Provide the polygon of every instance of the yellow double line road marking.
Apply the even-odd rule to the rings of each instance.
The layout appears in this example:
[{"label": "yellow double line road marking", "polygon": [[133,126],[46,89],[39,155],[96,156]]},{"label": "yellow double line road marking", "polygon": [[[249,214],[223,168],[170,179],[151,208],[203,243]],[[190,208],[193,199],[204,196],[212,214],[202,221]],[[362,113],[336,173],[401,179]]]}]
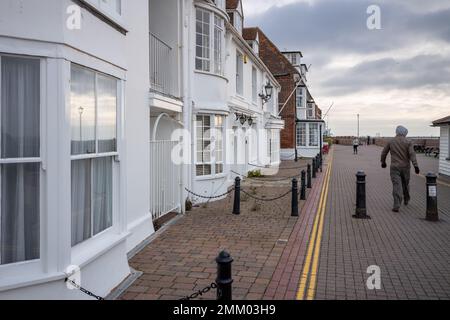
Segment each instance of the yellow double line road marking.
[{"label": "yellow double line road marking", "polygon": [[314,299],[316,287],[318,266],[319,262],[320,250],[324,221],[324,217],[326,209],[326,204],[328,196],[329,185],[331,174],[333,154],[331,154],[330,161],[326,171],[323,184],[318,208],[310,238],[307,253],[303,270],[301,275],[299,287],[297,295],[297,300],[303,300],[305,299],[310,300]]}]

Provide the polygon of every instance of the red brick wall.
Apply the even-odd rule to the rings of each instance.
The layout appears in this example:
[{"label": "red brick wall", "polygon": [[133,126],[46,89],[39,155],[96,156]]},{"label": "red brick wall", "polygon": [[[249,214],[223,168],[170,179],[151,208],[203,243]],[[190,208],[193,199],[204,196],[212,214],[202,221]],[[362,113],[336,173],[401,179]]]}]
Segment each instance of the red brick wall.
[{"label": "red brick wall", "polygon": [[[284,149],[291,148],[295,148],[295,128],[296,110],[296,106],[295,95],[293,95],[288,102],[280,115],[285,122],[285,129],[281,131],[281,148]],[[295,87],[295,82],[293,79],[293,75],[287,75],[285,76],[276,77],[278,82],[281,84],[282,88],[280,92],[279,99],[279,103],[285,103]],[[282,106],[280,104],[280,109]]]},{"label": "red brick wall", "polygon": [[[265,35],[261,30],[257,29],[258,31],[260,43],[259,52],[260,57],[281,85],[281,89],[279,97],[279,103],[284,104],[287,100],[289,96],[293,91],[295,87],[294,74],[298,73],[289,61],[270,40]],[[296,110],[295,93],[289,101],[281,114],[282,119],[285,121],[285,129],[281,131],[281,148],[295,148],[295,126]]]}]

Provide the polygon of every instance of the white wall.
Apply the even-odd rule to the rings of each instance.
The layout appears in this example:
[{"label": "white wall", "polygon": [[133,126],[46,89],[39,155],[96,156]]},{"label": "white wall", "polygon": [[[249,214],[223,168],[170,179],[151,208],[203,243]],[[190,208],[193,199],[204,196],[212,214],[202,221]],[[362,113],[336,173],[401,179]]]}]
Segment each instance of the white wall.
[{"label": "white wall", "polygon": [[131,234],[127,242],[127,249],[130,250],[154,232],[150,211],[149,195],[150,191],[150,164],[149,144],[150,138],[149,73],[149,33],[148,0],[127,1],[127,16],[131,18],[127,22],[129,30],[124,48],[127,62],[127,70],[125,125],[126,147],[126,207],[128,230]]},{"label": "white wall", "polygon": [[450,160],[446,160],[450,157],[449,143],[450,145],[450,125],[445,126],[441,127],[440,146],[440,156],[439,169],[439,173],[448,176],[450,176]]},{"label": "white wall", "polygon": [[[23,266],[0,266],[0,298],[83,299],[88,298],[76,291],[66,289],[64,282],[66,266],[75,264],[81,267],[83,285],[99,295],[106,295],[130,273],[126,253],[154,232],[149,209],[149,120],[148,91],[149,87],[148,64],[148,0],[123,1],[123,18],[129,33],[124,35],[82,8],[81,30],[70,30],[66,28],[66,8],[74,2],[67,0],[18,1],[6,0],[0,2],[0,52],[31,55],[42,57],[44,62],[43,87],[45,91],[46,134],[43,142],[49,147],[43,155],[47,161],[43,194],[46,209],[42,214],[42,239],[41,268],[35,272],[22,272]],[[70,246],[70,82],[70,66],[72,62],[112,75],[121,80],[123,90],[119,94],[119,119],[122,129],[118,136],[120,157],[117,165],[120,172],[115,181],[119,192],[113,229],[74,248]],[[127,240],[127,231],[131,233]]]}]

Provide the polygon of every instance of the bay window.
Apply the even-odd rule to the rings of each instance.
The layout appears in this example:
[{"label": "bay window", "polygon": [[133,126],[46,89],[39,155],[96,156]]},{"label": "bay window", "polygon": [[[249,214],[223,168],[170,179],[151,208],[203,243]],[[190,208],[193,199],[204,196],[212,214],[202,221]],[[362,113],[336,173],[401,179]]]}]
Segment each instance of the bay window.
[{"label": "bay window", "polygon": [[214,15],[214,72],[221,75],[223,74],[222,57],[222,41],[224,29],[224,20],[217,15]]},{"label": "bay window", "polygon": [[0,56],[0,81],[1,85],[0,98],[0,240],[0,265],[36,260],[40,258],[40,237],[41,151],[40,133],[41,127],[41,80],[41,63],[39,59],[8,56]]},{"label": "bay window", "polygon": [[306,130],[307,124],[305,123],[298,123],[297,126],[297,146],[302,147],[306,146],[307,144],[307,137],[306,139],[307,133],[307,128]]},{"label": "bay window", "polygon": [[238,12],[234,12],[234,19],[233,24],[237,31],[241,34],[242,34],[243,25],[243,21],[242,17]]},{"label": "bay window", "polygon": [[252,67],[252,100],[255,104],[257,101],[258,96],[257,89],[258,85],[257,84],[257,69],[254,67]]},{"label": "bay window", "polygon": [[317,123],[310,123],[309,126],[309,135],[310,141],[309,145],[312,146],[316,147],[319,146],[319,124]]},{"label": "bay window", "polygon": [[[225,20],[218,15],[204,9],[196,8],[196,50],[195,67],[197,71],[212,72],[216,74],[223,75],[223,48],[224,28]],[[211,59],[211,53],[212,52],[213,56]]]},{"label": "bay window", "polygon": [[244,84],[243,77],[243,56],[238,50],[236,53],[236,93],[240,95],[243,95],[243,82]]},{"label": "bay window", "polygon": [[224,167],[224,150],[223,146],[224,126],[224,116],[216,115],[197,115],[195,124],[196,132],[196,176],[209,176],[223,173]]},{"label": "bay window", "polygon": [[117,94],[118,80],[80,66],[72,65],[71,73],[71,195],[72,247],[112,227],[113,223],[113,167],[114,157],[118,155],[117,150]]}]

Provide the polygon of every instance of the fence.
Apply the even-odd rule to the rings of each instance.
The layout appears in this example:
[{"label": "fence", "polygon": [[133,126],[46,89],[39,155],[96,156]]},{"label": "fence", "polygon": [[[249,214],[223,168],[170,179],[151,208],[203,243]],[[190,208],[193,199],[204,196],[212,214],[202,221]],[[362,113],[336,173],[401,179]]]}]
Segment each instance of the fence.
[{"label": "fence", "polygon": [[173,163],[171,154],[173,149],[180,142],[176,141],[152,141],[150,144],[150,181],[151,185],[150,192],[150,199],[151,211],[154,220],[160,218],[166,214],[172,212],[181,208],[181,190],[181,166]]},{"label": "fence", "polygon": [[177,68],[178,64],[177,57],[177,51],[153,34],[150,32],[150,81],[152,90],[156,91],[169,96],[175,97],[179,97],[178,81]]}]

